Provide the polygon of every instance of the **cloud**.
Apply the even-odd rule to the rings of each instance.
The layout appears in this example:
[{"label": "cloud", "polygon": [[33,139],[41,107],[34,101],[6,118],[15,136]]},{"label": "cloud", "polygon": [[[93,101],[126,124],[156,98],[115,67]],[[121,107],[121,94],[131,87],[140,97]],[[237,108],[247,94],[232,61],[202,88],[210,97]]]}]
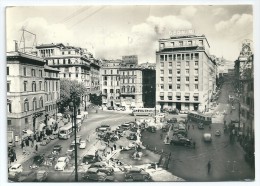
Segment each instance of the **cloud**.
[{"label": "cloud", "polygon": [[221,7],[217,8],[212,10],[213,15],[217,16],[222,15],[227,13],[227,10]]},{"label": "cloud", "polygon": [[105,35],[101,36],[105,41],[105,45],[100,45],[101,42],[97,43],[96,53],[97,56],[102,57],[110,56],[111,58],[124,55],[131,55],[133,54],[138,55],[139,61],[141,63],[149,61],[150,62],[155,62],[155,52],[158,47],[158,39],[163,38],[170,38],[170,32],[174,30],[191,29],[193,25],[188,21],[184,19],[173,16],[169,16],[161,17],[149,16],[145,22],[132,26],[130,33],[126,34],[118,33],[111,34],[108,39]]},{"label": "cloud", "polygon": [[[21,29],[24,28],[24,29],[29,31],[32,33],[36,34],[37,44],[48,43],[56,43],[60,42],[74,44],[70,42],[75,41],[75,37],[73,31],[68,29],[65,25],[61,24],[49,24],[44,18],[40,17],[36,17],[32,18],[29,18],[22,22],[16,24],[15,23],[13,27],[7,27],[7,41],[10,41],[7,44],[7,50],[13,50],[13,43],[9,43],[15,39],[19,41],[22,35]],[[25,32],[25,40],[26,46],[27,46],[31,47],[33,43],[33,35],[29,34]]]},{"label": "cloud", "polygon": [[215,27],[216,31],[220,32],[225,31],[229,31],[225,33],[227,33],[230,35],[232,35],[236,33],[238,29],[242,29],[245,31],[252,31],[253,21],[253,16],[250,14],[234,14],[229,20],[221,21],[216,24],[215,23]]},{"label": "cloud", "polygon": [[187,6],[187,7],[181,9],[180,13],[183,17],[187,17],[188,18],[192,17],[197,13],[197,9],[195,7],[191,6]]}]

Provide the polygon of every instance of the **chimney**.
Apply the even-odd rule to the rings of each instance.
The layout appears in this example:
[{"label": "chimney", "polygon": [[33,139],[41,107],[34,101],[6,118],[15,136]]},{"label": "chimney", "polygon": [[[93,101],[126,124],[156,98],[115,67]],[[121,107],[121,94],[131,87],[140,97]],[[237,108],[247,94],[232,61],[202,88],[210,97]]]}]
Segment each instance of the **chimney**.
[{"label": "chimney", "polygon": [[14,40],[15,44],[15,52],[18,52],[18,44],[16,40]]}]

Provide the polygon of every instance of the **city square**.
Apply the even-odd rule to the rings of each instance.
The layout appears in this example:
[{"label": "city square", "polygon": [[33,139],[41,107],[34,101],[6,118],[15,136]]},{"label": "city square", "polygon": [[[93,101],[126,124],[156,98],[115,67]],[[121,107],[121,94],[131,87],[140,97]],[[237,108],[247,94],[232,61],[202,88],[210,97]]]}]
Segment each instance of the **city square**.
[{"label": "city square", "polygon": [[[55,7],[7,7],[7,50],[6,54],[7,94],[7,169],[9,182],[215,182],[242,181],[251,182],[255,180],[255,152],[254,77],[254,43],[252,37],[253,14],[251,5],[234,5],[230,7],[223,5],[209,6],[205,5],[160,7],[154,6],[125,6],[96,6],[68,7],[69,15],[60,15],[54,20],[61,20],[56,26],[46,12],[56,11]],[[193,16],[208,23],[213,20],[215,25],[212,31],[200,21],[195,22]],[[122,21],[117,15],[121,15],[126,18],[130,15],[137,20]],[[82,34],[79,29],[73,29],[81,26],[86,38],[77,38]],[[202,10],[213,12],[212,17],[206,17]],[[244,27],[248,28],[235,36],[236,29]],[[17,25],[14,16],[22,15]],[[88,20],[93,26],[92,30],[86,27]],[[61,6],[57,11],[65,12]],[[110,26],[108,19],[115,24]],[[144,16],[144,10],[150,13]],[[109,14],[106,21],[102,19]],[[230,32],[224,32],[228,27]],[[214,17],[220,15],[222,19]],[[137,15],[132,15],[135,10]]]}]

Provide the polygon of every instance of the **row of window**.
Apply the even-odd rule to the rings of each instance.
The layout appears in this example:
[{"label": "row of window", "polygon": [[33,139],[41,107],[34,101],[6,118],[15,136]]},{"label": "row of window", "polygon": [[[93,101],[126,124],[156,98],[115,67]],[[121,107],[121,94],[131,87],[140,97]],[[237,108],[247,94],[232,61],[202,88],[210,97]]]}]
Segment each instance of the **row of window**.
[{"label": "row of window", "polygon": [[[184,100],[186,101],[190,101],[190,96],[184,96]],[[198,96],[194,96],[193,99],[193,101],[199,101],[199,100]],[[176,100],[175,98],[176,101],[181,101],[181,96],[176,96]],[[173,100],[173,96],[168,96],[168,98],[167,96],[168,100],[172,101]],[[164,96],[160,96],[160,100],[164,100],[165,97]]]},{"label": "row of window", "polygon": [[[190,84],[185,84],[185,90],[188,91],[190,90]],[[181,89],[181,84],[176,84],[176,89],[179,90]],[[197,90],[198,90],[199,86],[198,84],[194,84],[194,89]],[[169,84],[171,85],[168,85],[168,89],[171,90],[173,89],[173,85]],[[162,84],[161,86],[160,84],[160,89],[163,90],[164,90],[165,86]]]},{"label": "row of window", "polygon": [[[181,67],[181,61],[178,61],[174,64],[176,64],[176,68]],[[190,67],[191,63],[190,61],[186,61],[185,64],[186,68]],[[167,67],[165,64],[167,63],[163,62],[160,62],[160,66],[161,68],[166,67]],[[194,61],[194,66],[197,67],[198,67],[199,63],[198,61]],[[169,62],[168,64],[168,68],[169,67],[173,67],[173,62]]]},{"label": "row of window", "polygon": [[190,53],[186,54],[161,54],[160,57],[160,61],[169,61],[184,60],[199,60],[199,53]]},{"label": "row of window", "polygon": [[[103,91],[105,94],[108,93],[108,89],[104,89]],[[114,89],[110,89],[110,93],[114,93]],[[116,93],[120,93],[120,89],[116,89]]]},{"label": "row of window", "polygon": [[75,59],[75,58],[70,59],[66,58],[68,59],[56,59],[46,60],[46,64],[49,65],[59,65],[74,64],[81,64],[88,63],[79,59]]},{"label": "row of window", "polygon": [[182,41],[173,41],[169,43],[160,43],[160,48],[165,48],[165,44],[167,44],[171,46],[169,47],[173,47],[188,46],[198,46],[196,45],[201,46],[203,46],[203,40],[184,40]]},{"label": "row of window", "polygon": [[[177,75],[181,75],[181,69],[177,69],[176,72]],[[185,74],[190,74],[190,70],[189,69],[185,69]],[[169,75],[173,74],[173,70],[171,69],[169,69],[168,72]],[[194,69],[194,74],[198,74],[199,72],[199,70],[198,69]],[[165,71],[164,70],[160,70],[160,75],[164,75]]]},{"label": "row of window", "polygon": [[110,83],[106,82],[108,81],[104,81],[103,84],[104,86],[108,86],[109,83],[109,87],[110,86],[114,86],[112,85],[119,86],[119,84],[120,86],[119,81],[114,82],[116,81],[110,81]]},{"label": "row of window", "polygon": [[[176,79],[177,82],[180,82],[181,81],[181,77],[179,76],[177,76]],[[186,82],[189,82],[190,81],[190,77],[188,76],[186,76],[185,79]],[[198,82],[198,76],[194,76],[194,81],[197,82]],[[164,82],[165,78],[164,77],[160,77],[160,81],[163,82]],[[168,82],[172,82],[172,77],[168,77]]]},{"label": "row of window", "polygon": [[[113,77],[113,76],[110,78],[111,80],[120,81],[120,77],[118,76],[114,76],[114,79]],[[103,76],[103,80],[105,81],[108,80],[108,76]]]},{"label": "row of window", "polygon": [[113,69],[109,70],[104,70],[104,74],[117,74],[118,75],[119,74],[119,70],[117,69]]}]

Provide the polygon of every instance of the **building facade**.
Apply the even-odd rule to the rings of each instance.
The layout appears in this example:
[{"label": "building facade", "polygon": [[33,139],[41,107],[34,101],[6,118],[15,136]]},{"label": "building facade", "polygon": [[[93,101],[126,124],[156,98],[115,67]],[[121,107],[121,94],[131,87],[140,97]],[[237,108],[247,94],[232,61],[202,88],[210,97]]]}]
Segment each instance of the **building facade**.
[{"label": "building facade", "polygon": [[251,49],[251,43],[246,40],[242,43],[242,48],[240,54],[238,58],[235,62],[235,72],[237,87],[237,91],[239,94],[240,99],[239,100],[239,115],[239,131],[241,131],[243,136],[248,140],[250,141],[250,140],[254,139],[254,63],[254,57],[253,53]]},{"label": "building facade", "polygon": [[119,71],[122,61],[123,60],[104,60],[102,65],[101,72],[101,76],[102,96],[102,104],[109,107],[112,106],[119,106],[121,105],[120,98],[120,76]]},{"label": "building facade", "polygon": [[179,110],[196,110],[205,111],[209,109],[210,99],[216,88],[216,69],[217,67],[215,61],[210,56],[209,52],[210,46],[205,36],[203,35],[199,36],[195,35],[187,35],[183,36],[178,36],[167,39],[159,39],[159,51],[156,52],[156,103],[162,109],[166,108],[171,109],[177,108]]},{"label": "building facade", "polygon": [[100,92],[100,85],[99,81],[100,77],[100,64],[98,60],[94,59],[93,55],[85,49],[83,48],[71,46],[66,46],[62,43],[56,44],[50,43],[52,44],[43,44],[36,47],[37,51],[37,55],[45,59],[47,65],[51,67],[56,68],[60,71],[60,75],[59,73],[60,78],[67,78],[72,80],[76,80],[79,82],[84,84],[87,90],[86,94],[83,97],[82,103],[85,103],[89,101],[89,93],[95,93]]},{"label": "building facade", "polygon": [[[8,131],[12,131],[14,135],[21,138],[23,134],[23,130],[29,129],[35,132],[40,129],[40,124],[44,122],[46,114],[54,112],[56,105],[55,106],[56,101],[59,97],[59,89],[52,89],[52,85],[53,86],[59,85],[59,80],[58,75],[59,71],[53,69],[49,69],[45,64],[45,61],[41,58],[37,57],[33,55],[16,52],[8,52],[7,55],[7,117]],[[45,110],[47,105],[49,110]]]}]

